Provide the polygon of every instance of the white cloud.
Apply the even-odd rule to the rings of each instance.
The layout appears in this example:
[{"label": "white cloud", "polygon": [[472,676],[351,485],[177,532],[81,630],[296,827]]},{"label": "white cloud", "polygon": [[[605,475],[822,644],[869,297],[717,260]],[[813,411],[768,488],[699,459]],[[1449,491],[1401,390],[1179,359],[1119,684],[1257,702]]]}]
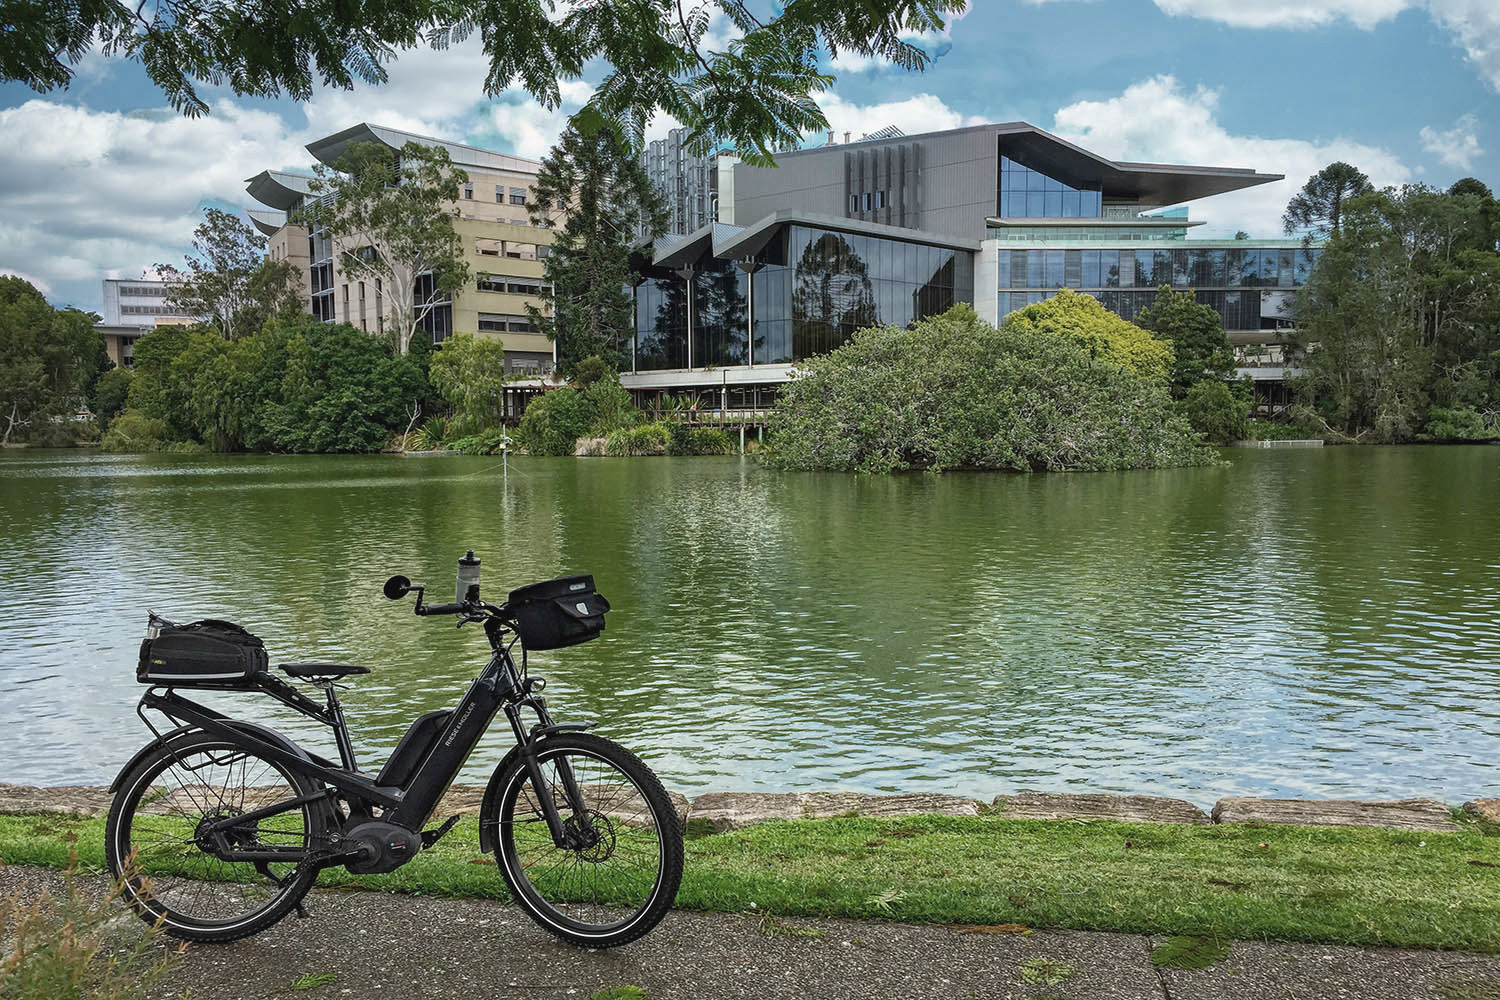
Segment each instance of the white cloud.
[{"label": "white cloud", "polygon": [[1475,158],[1484,155],[1476,134],[1478,118],[1472,114],[1465,114],[1456,121],[1453,128],[1445,131],[1439,131],[1430,126],[1425,126],[1418,132],[1424,149],[1436,155],[1444,164],[1466,170],[1471,169]]},{"label": "white cloud", "polygon": [[[899,36],[902,40],[922,50],[928,56],[929,66],[952,48],[952,31],[955,24],[963,19],[974,7],[970,6],[961,12],[947,12],[945,27],[939,31],[918,32],[908,31],[901,32]],[[827,60],[827,68],[835,74],[898,71],[894,65],[887,60],[846,50]]]},{"label": "white cloud", "polygon": [[45,295],[50,295],[52,290],[51,285],[42,279],[14,268],[6,267],[0,267],[0,277],[16,277],[28,282]]},{"label": "white cloud", "polygon": [[[98,281],[109,268],[133,272],[152,263],[179,259],[205,201],[245,202],[243,178],[262,166],[297,160],[301,144],[290,136],[282,118],[220,102],[210,117],[194,121],[173,114],[147,115],[100,112],[36,98],[16,107],[0,109],[0,178],[0,269],[23,265],[55,286],[67,282]],[[79,301],[98,301],[96,291]]]},{"label": "white cloud", "polygon": [[1429,11],[1435,21],[1456,35],[1458,43],[1492,88],[1500,92],[1500,4],[1493,0],[1429,0]]},{"label": "white cloud", "polygon": [[1411,5],[1411,0],[1257,0],[1253,2],[1238,2],[1234,0],[1155,0],[1158,7],[1169,15],[1203,18],[1241,27],[1314,28],[1345,19],[1363,29],[1369,29],[1383,21],[1392,18]]},{"label": "white cloud", "polygon": [[853,140],[891,124],[908,134],[937,131],[984,123],[987,119],[977,116],[965,115],[951,108],[938,96],[923,93],[898,101],[862,105],[844,100],[836,93],[830,92],[819,101],[831,128],[841,142],[846,131]]},{"label": "white cloud", "polygon": [[[1480,75],[1492,88],[1500,92],[1500,0],[1249,0],[1153,0],[1157,7],[1169,15],[1210,20],[1237,27],[1288,29],[1313,29],[1344,21],[1367,30],[1408,10],[1426,11],[1434,22],[1452,34]],[[1067,0],[1026,0],[1037,5]]]},{"label": "white cloud", "polygon": [[1251,168],[1285,174],[1284,180],[1214,197],[1196,205],[1193,214],[1211,223],[1193,233],[1198,236],[1226,235],[1240,229],[1262,238],[1280,234],[1280,218],[1289,199],[1313,174],[1334,160],[1345,160],[1364,170],[1377,187],[1406,181],[1412,174],[1408,167],[1386,150],[1342,139],[1318,141],[1233,135],[1216,119],[1217,93],[1204,87],[1186,92],[1172,76],[1160,76],[1134,84],[1117,97],[1101,101],[1081,101],[1057,111],[1052,131],[1100,155],[1119,160]]}]

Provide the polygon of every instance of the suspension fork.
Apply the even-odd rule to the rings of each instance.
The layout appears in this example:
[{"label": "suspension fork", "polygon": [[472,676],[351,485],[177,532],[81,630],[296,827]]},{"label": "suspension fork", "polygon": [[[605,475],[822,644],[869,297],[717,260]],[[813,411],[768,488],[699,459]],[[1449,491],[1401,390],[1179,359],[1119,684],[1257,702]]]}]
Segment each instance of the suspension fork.
[{"label": "suspension fork", "polygon": [[[556,846],[561,849],[575,850],[590,847],[597,837],[571,765],[564,757],[554,763],[576,825],[567,827],[549,790],[543,774],[536,754],[533,734],[555,728],[544,698],[534,695],[516,703],[506,703],[504,710],[511,724],[539,806]],[[520,709],[522,705],[531,706],[538,718],[538,725],[528,734],[521,720]]]}]

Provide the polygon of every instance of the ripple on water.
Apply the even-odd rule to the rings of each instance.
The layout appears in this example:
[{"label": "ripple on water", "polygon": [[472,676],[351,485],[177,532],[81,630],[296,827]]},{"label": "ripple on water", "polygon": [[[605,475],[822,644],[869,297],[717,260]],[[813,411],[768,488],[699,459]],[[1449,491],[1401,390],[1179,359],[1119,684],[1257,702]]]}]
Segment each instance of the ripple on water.
[{"label": "ripple on water", "polygon": [[[647,754],[670,783],[687,791],[739,788],[922,789],[985,796],[1021,787],[1174,793],[1205,804],[1222,794],[1435,795],[1454,801],[1494,789],[1500,764],[1500,577],[1491,540],[1500,536],[1500,506],[1471,503],[1500,489],[1500,470],[1486,448],[1236,452],[1230,469],[1065,476],[854,477],[774,474],[737,460],[515,461],[505,476],[488,460],[361,457],[0,455],[0,574],[14,585],[0,623],[1,781],[106,781],[146,735],[134,715],[133,663],[147,608],[178,618],[232,617],[260,632],[278,658],[341,658],[378,665],[346,698],[367,765],[374,766],[416,715],[454,702],[484,654],[482,635],[413,619],[408,608],[378,599],[379,582],[400,570],[445,592],[462,549],[481,552],[489,592],[567,572],[593,572],[616,609],[600,642],[531,658],[561,713],[600,719],[602,729]],[[256,714],[331,752],[325,733],[274,703],[217,694],[205,700]],[[465,777],[479,780],[507,750],[499,731],[470,758]]]}]

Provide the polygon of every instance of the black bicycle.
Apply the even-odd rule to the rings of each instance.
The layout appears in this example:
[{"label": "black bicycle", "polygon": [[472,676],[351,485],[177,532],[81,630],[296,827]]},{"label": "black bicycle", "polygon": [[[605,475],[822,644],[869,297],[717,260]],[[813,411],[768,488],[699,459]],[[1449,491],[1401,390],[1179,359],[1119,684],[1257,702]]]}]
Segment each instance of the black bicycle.
[{"label": "black bicycle", "polygon": [[[370,672],[365,666],[316,663],[279,664],[286,676],[322,689],[322,705],[271,673],[263,642],[236,624],[211,619],[180,627],[152,614],[137,677],[150,685],[136,711],[157,738],[137,753],[110,787],[115,794],[106,828],[106,860],[136,912],[179,938],[223,943],[259,932],[297,909],[324,868],[341,865],[354,874],[388,872],[407,863],[453,828],[458,816],[424,830],[443,794],[499,711],[507,717],[517,744],[492,773],[479,810],[480,845],[492,853],[516,902],[544,929],[579,946],[612,947],[638,939],[658,923],[673,903],[683,872],[683,836],[679,816],[659,780],[633,753],[587,731],[593,723],[555,723],[542,696],[546,681],[527,674],[525,651],[567,647],[599,636],[609,607],[588,575],[562,578],[517,589],[498,607],[479,598],[479,562],[471,551],[459,564],[457,600],[450,604],[423,604],[424,588],[399,575],[385,582],[384,596],[395,600],[415,591],[417,616],[457,616],[458,625],[482,624],[493,652],[490,660],[455,707],[416,718],[377,775],[360,770],[335,688],[340,679]],[[342,763],[335,764],[262,725],[229,717],[179,694],[180,688],[263,692],[332,729]],[[147,710],[166,716],[174,728],[155,726]],[[520,667],[511,654],[520,642]]]}]

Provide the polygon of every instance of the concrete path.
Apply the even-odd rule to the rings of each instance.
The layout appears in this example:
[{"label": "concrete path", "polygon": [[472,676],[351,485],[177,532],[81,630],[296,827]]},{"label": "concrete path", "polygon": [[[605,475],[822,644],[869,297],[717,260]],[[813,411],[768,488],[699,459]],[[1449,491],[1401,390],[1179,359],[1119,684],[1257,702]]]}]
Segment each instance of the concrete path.
[{"label": "concrete path", "polygon": [[[959,998],[1083,998],[1103,1000],[1500,1000],[1500,958],[1452,953],[1240,942],[1224,962],[1200,971],[1156,971],[1148,958],[1160,940],[1142,935],[1039,931],[1025,935],[863,921],[766,919],[749,916],[674,912],[647,938],[620,949],[598,952],[573,948],[542,932],[515,907],[490,901],[436,899],[321,889],[307,898],[310,919],[289,918],[265,933],[230,945],[193,945],[161,996],[233,1000],[379,998],[383,1000],[471,998],[586,998],[599,990],[628,984],[644,987],[653,1000],[952,1000]],[[61,886],[57,871],[11,866],[0,871],[0,893]],[[304,991],[290,989],[299,976],[333,972],[338,980]],[[1057,983],[1027,982],[1022,970],[1041,980],[1061,967],[1062,962],[1073,974]]]}]

